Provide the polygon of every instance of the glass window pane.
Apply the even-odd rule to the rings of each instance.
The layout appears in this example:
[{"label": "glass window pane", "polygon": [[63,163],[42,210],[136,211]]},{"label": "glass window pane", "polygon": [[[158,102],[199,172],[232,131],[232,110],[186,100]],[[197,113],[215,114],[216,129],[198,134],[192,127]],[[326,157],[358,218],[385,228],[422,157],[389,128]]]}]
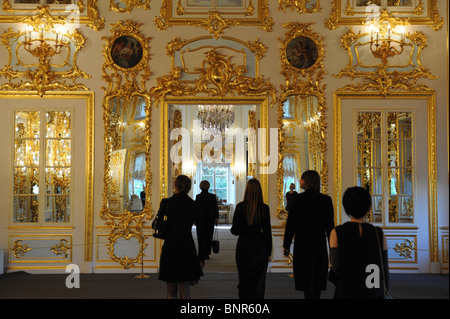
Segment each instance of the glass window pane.
[{"label": "glass window pane", "polygon": [[70,166],[71,162],[71,140],[59,140],[51,139],[47,140],[46,155],[46,166]]},{"label": "glass window pane", "polygon": [[51,138],[71,138],[71,113],[67,111],[51,111],[46,113],[46,137]]}]

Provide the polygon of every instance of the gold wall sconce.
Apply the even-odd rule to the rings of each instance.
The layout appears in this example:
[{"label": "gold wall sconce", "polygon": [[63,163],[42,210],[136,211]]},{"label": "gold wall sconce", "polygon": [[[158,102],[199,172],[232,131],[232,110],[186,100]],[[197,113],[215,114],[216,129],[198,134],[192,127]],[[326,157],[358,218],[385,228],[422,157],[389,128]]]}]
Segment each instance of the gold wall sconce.
[{"label": "gold wall sconce", "polygon": [[383,9],[380,16],[365,23],[368,27],[371,35],[369,45],[370,50],[375,57],[382,60],[383,66],[388,64],[387,58],[402,54],[404,50],[406,26],[409,24],[407,19],[402,19],[393,17],[388,13],[386,9]]},{"label": "gold wall sconce", "polygon": [[[84,46],[85,38],[75,29],[68,28],[64,19],[57,17],[51,17],[48,7],[39,7],[39,11],[35,16],[23,18],[19,21],[25,24],[25,30],[14,31],[11,27],[0,36],[1,42],[9,52],[8,64],[0,72],[0,77],[5,76],[10,82],[1,85],[0,89],[15,90],[27,90],[36,91],[41,98],[47,91],[61,90],[65,91],[88,90],[84,85],[74,83],[69,85],[64,79],[70,79],[74,82],[77,77],[90,78],[86,73],[78,69],[76,62],[78,51]],[[12,82],[17,78],[26,78],[18,82]]]}]

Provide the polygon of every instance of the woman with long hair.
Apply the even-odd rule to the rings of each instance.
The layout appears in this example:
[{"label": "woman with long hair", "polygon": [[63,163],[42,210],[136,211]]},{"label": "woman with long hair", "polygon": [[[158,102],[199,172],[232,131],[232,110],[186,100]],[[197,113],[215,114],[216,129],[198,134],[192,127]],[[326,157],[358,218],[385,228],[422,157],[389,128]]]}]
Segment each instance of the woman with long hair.
[{"label": "woman with long hair", "polygon": [[250,179],[247,183],[244,195],[243,201],[237,204],[234,214],[233,223],[231,230],[232,234],[239,236],[236,248],[236,262],[238,270],[239,282],[238,287],[240,299],[264,299],[266,275],[268,263],[271,259],[272,249],[272,238],[269,207],[263,202],[262,191],[259,181],[256,179]]},{"label": "woman with long hair", "polygon": [[320,193],[320,176],[315,170],[308,170],[302,174],[300,182],[300,187],[306,191],[296,195],[293,200],[286,224],[283,247],[285,255],[289,255],[290,247],[295,234],[295,239],[293,257],[293,267],[296,290],[304,291],[305,299],[320,299],[321,291],[326,289],[328,270],[328,266],[327,237],[329,241],[331,231],[334,227],[334,213],[332,201],[330,196]]}]

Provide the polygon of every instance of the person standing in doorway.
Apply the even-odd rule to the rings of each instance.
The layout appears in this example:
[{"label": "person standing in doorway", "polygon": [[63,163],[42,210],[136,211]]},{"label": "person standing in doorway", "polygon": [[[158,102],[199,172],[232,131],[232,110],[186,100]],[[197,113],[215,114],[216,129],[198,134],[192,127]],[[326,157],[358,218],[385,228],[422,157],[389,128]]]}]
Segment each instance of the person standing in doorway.
[{"label": "person standing in doorway", "polygon": [[217,225],[219,214],[216,195],[209,193],[210,184],[207,180],[203,180],[200,184],[201,193],[197,195],[195,201],[197,205],[198,213],[198,217],[196,222],[196,226],[198,243],[198,253],[200,262],[203,268],[205,264],[205,260],[209,259],[211,252],[211,247],[215,224]]},{"label": "person standing in doorway", "polygon": [[295,289],[304,291],[305,299],[320,299],[321,291],[326,289],[329,262],[327,250],[327,238],[330,239],[330,233],[334,227],[334,213],[332,201],[330,196],[320,193],[320,176],[315,170],[308,170],[301,175],[300,186],[305,191],[297,195],[294,199],[286,221],[284,240],[283,244],[285,257],[289,255],[292,240],[295,234],[293,258],[293,268],[295,283]]},{"label": "person standing in doorway", "polygon": [[169,200],[167,213],[167,224],[168,232],[161,251],[159,279],[167,283],[167,295],[168,299],[178,299],[178,292],[181,299],[190,299],[190,286],[198,282],[203,273],[197,253],[191,230],[193,225],[197,218],[197,208],[195,202],[188,194],[191,188],[191,179],[187,176],[183,175],[179,175],[174,182],[175,194]]},{"label": "person standing in doorway", "polygon": [[247,183],[244,195],[243,201],[237,204],[233,218],[233,222],[231,230],[231,234],[239,236],[236,247],[236,255],[235,255],[238,272],[239,282],[238,287],[240,299],[263,299],[265,292],[265,285],[268,263],[271,259],[272,249],[272,240],[270,216],[269,207],[263,202],[262,191],[259,181],[256,179],[250,179]]},{"label": "person standing in doorway", "polygon": [[285,194],[286,202],[286,211],[290,212],[289,211],[291,207],[293,199],[294,199],[296,194],[298,194],[295,190],[295,184],[293,183],[291,183],[289,188],[291,189]]}]

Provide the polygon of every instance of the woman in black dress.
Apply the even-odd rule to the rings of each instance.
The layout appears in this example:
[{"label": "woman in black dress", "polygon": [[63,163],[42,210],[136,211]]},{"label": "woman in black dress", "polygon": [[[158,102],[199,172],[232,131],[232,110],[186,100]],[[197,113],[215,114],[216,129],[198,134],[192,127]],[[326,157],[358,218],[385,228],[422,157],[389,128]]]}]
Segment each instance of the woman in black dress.
[{"label": "woman in black dress", "polygon": [[295,190],[295,185],[296,184],[292,183],[290,185],[290,190],[285,194],[286,200],[286,211],[290,212],[289,211],[291,208],[292,202],[295,197],[298,193]]},{"label": "woman in black dress", "polygon": [[320,299],[321,290],[326,290],[328,271],[328,265],[327,240],[331,231],[334,227],[334,221],[333,216],[334,212],[331,197],[320,193],[320,176],[316,171],[310,170],[304,172],[301,177],[300,185],[305,191],[297,195],[293,200],[286,224],[283,247],[284,247],[284,255],[288,255],[294,234],[295,238],[293,257],[293,267],[296,290],[304,291],[305,299]]},{"label": "woman in black dress", "polygon": [[199,213],[196,223],[198,244],[198,255],[203,268],[206,259],[209,259],[211,252],[211,247],[214,231],[214,227],[217,223],[219,216],[219,214],[216,196],[208,192],[210,184],[206,179],[200,183],[201,193],[197,195],[195,200]]},{"label": "woman in black dress", "polygon": [[[388,290],[389,280],[387,249],[386,240],[381,229],[365,222],[365,217],[371,206],[371,196],[369,192],[363,188],[359,187],[351,187],[346,190],[343,197],[343,204],[345,211],[350,217],[350,221],[336,227],[331,233],[330,241],[332,270],[337,274],[335,298],[340,299],[381,299],[384,295],[384,287]],[[370,265],[371,268],[366,268]]]},{"label": "woman in black dress", "polygon": [[253,178],[247,182],[243,201],[237,204],[234,214],[233,223],[231,230],[232,234],[239,236],[236,248],[236,262],[238,270],[239,282],[238,287],[240,299],[264,299],[266,275],[268,263],[271,259],[272,249],[272,241],[270,217],[269,207],[263,203],[262,192],[259,181]]},{"label": "woman in black dress", "polygon": [[179,175],[176,179],[174,184],[176,193],[169,200],[167,215],[168,225],[168,232],[161,251],[159,279],[167,282],[167,295],[169,299],[177,299],[179,290],[180,298],[185,299],[190,298],[189,286],[197,283],[203,274],[198,257],[191,230],[192,226],[196,219],[197,211],[195,203],[188,195],[191,186],[191,182],[190,178],[184,175]]}]

